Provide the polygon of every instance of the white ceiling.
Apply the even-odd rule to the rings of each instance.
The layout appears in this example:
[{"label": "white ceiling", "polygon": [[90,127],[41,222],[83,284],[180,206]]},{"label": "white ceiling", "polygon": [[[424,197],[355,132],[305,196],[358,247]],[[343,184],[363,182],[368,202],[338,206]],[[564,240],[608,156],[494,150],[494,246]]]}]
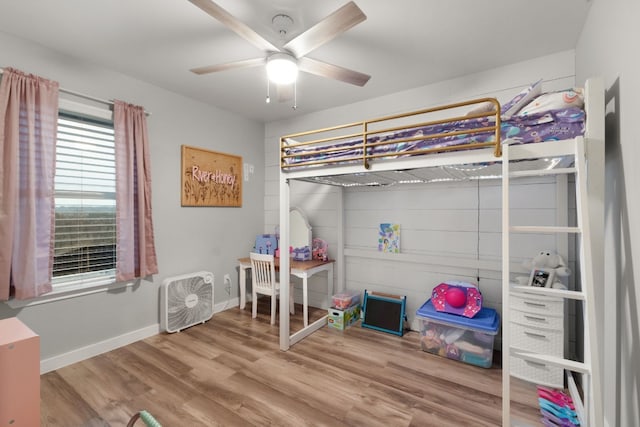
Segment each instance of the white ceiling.
[{"label": "white ceiling", "polygon": [[[263,68],[238,69],[200,76],[190,73],[190,68],[264,56],[264,53],[186,0],[0,0],[0,30],[70,55],[75,56],[215,106],[266,122],[371,98],[574,48],[590,5],[589,0],[355,0],[367,19],[306,56],[372,75],[370,80],[363,88],[301,72],[297,88],[297,110],[292,110],[290,102],[266,104],[266,76]],[[278,47],[283,44],[271,25],[272,16],[284,12],[295,20],[287,40],[315,24],[347,2],[343,0],[215,0],[218,4]]]}]

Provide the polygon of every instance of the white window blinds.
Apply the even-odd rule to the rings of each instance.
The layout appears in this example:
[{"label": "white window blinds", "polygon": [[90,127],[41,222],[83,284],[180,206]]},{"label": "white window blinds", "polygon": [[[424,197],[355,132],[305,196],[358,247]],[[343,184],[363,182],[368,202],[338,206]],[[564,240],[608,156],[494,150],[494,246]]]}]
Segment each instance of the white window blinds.
[{"label": "white window blinds", "polygon": [[68,283],[115,276],[115,240],[116,236],[115,219],[115,159],[113,123],[62,111],[59,113],[56,158],[55,193],[55,244],[53,278],[54,286]]}]

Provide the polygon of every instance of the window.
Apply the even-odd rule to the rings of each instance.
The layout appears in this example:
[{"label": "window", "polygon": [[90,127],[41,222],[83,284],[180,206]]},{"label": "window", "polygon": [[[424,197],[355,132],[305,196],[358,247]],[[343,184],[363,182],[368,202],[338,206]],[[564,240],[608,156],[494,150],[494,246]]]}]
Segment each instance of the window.
[{"label": "window", "polygon": [[54,289],[69,285],[82,285],[115,281],[116,243],[115,153],[113,121],[111,121],[66,111],[61,109],[58,119],[58,132],[56,150],[55,195],[55,244],[53,274],[53,283]]}]

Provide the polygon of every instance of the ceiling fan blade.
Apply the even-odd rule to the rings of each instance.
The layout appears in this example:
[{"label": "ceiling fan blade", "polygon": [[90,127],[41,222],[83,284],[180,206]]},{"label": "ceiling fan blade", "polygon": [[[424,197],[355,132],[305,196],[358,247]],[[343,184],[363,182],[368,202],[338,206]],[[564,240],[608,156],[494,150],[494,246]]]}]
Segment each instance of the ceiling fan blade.
[{"label": "ceiling fan blade", "polygon": [[307,57],[298,59],[298,65],[300,70],[308,73],[341,81],[362,87],[368,82],[371,76],[366,74],[362,73],[338,66],[321,61],[312,59]]},{"label": "ceiling fan blade", "polygon": [[352,0],[344,6],[337,10],[315,25],[290,41],[284,45],[285,49],[290,51],[298,58],[303,56],[366,19],[366,15],[362,11]]},{"label": "ceiling fan blade", "polygon": [[279,49],[261,36],[252,29],[211,0],[188,0],[192,3],[208,14],[251,43],[255,46],[262,50],[278,52]]},{"label": "ceiling fan blade", "polygon": [[206,66],[194,68],[189,71],[199,75],[240,68],[247,68],[259,66],[263,65],[265,62],[265,58],[256,58],[250,59],[237,61],[226,63]]}]

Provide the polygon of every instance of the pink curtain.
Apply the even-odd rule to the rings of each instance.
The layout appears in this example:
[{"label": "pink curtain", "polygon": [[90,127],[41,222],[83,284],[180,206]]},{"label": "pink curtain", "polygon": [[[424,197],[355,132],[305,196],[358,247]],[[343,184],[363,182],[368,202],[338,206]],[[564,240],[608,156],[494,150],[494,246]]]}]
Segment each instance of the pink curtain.
[{"label": "pink curtain", "polygon": [[51,281],[53,262],[53,246],[55,211],[54,186],[59,84],[51,81],[10,68],[5,68],[0,83],[0,162],[2,168],[0,182],[0,300],[8,300],[12,290],[16,299],[29,299],[51,291]]},{"label": "pink curtain", "polygon": [[153,231],[151,201],[151,179],[147,128],[145,112],[142,107],[127,104],[121,101],[114,101],[114,122],[116,153],[116,197],[117,249],[116,278],[118,282],[147,276],[158,272]]}]

